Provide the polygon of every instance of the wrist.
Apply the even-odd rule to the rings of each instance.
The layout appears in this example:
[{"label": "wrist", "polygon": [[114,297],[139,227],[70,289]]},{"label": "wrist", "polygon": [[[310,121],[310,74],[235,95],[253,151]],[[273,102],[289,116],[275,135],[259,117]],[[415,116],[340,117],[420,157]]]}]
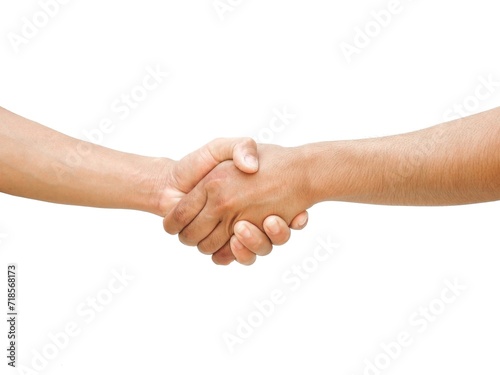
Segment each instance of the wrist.
[{"label": "wrist", "polygon": [[319,202],[318,197],[318,192],[316,180],[318,176],[313,166],[316,162],[315,150],[310,145],[305,145],[287,149],[290,154],[290,157],[284,157],[287,167],[289,171],[286,175],[286,185],[294,191],[292,193],[300,199],[305,209],[309,208]]},{"label": "wrist", "polygon": [[140,186],[139,191],[142,192],[138,208],[140,210],[164,217],[167,214],[164,199],[164,191],[170,184],[172,171],[176,162],[173,160],[166,158],[148,158],[147,165],[143,170],[137,182]]},{"label": "wrist", "polygon": [[346,183],[348,176],[346,172],[348,168],[347,155],[343,152],[339,142],[323,142],[304,145],[299,148],[305,163],[305,168],[306,174],[305,179],[306,183],[304,189],[308,201],[313,205],[325,201],[342,200],[342,196],[346,193]]}]

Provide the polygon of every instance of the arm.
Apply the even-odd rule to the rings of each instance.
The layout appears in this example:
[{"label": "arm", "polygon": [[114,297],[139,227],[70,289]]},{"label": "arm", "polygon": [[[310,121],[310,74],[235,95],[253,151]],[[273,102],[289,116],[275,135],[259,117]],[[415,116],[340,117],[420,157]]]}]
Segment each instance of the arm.
[{"label": "arm", "polygon": [[256,148],[252,140],[228,139],[219,139],[188,155],[180,163],[167,158],[146,157],[117,151],[72,138],[10,112],[0,107],[0,191],[8,194],[56,203],[108,208],[119,208],[140,210],[163,216],[217,164],[234,156],[239,169],[247,173],[254,173],[258,169]]},{"label": "arm", "polygon": [[[163,216],[212,169],[221,161],[234,158],[234,163],[245,173],[253,173],[258,169],[256,145],[249,139],[219,139],[208,144],[177,162],[166,158],[153,158],[120,152],[72,138],[17,115],[0,107],[0,191],[12,195],[58,203],[107,208],[120,208],[140,210]],[[249,240],[236,244],[257,252],[266,250],[272,245],[267,236],[248,223],[252,231],[252,236]],[[271,240],[279,243],[288,239],[289,229],[279,217],[278,222],[278,231],[275,236],[267,227]]]},{"label": "arm", "polygon": [[312,203],[330,200],[392,205],[455,205],[491,201],[500,199],[500,107],[493,110],[407,134],[366,140],[321,143],[303,147],[305,159],[310,167],[308,176],[311,182],[307,190]]},{"label": "arm", "polygon": [[78,140],[67,136],[10,112],[1,107],[0,112],[0,191],[9,194],[34,199],[58,203],[108,208],[129,208],[162,214],[157,197],[160,182],[155,179],[171,167],[174,162],[168,159],[150,158],[119,152]]},{"label": "arm", "polygon": [[500,108],[487,112],[412,133],[375,139],[318,143],[294,148],[286,148],[264,145],[259,146],[260,167],[259,172],[253,175],[243,175],[228,164],[223,163],[216,168],[168,214],[164,221],[165,229],[170,233],[179,233],[185,243],[195,245],[217,256],[218,244],[236,229],[236,236],[240,238],[235,222],[245,219],[261,227],[265,217],[272,214],[281,216],[288,223],[298,213],[321,201],[341,201],[398,205],[451,205],[500,200]]}]

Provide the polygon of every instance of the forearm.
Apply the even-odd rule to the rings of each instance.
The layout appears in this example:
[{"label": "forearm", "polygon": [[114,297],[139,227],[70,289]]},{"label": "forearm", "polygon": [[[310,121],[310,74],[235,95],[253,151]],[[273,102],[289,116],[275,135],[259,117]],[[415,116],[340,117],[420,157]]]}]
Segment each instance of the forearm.
[{"label": "forearm", "polygon": [[72,138],[0,108],[0,191],[8,194],[58,203],[108,208],[120,208],[141,210],[156,213],[160,182],[157,180],[161,170],[168,167],[169,159],[151,158],[120,152]]},{"label": "forearm", "polygon": [[329,200],[395,205],[455,205],[496,200],[500,199],[500,108],[423,130],[406,134],[367,140],[328,142],[309,145],[300,148],[306,159],[308,168],[309,192],[312,203]]}]

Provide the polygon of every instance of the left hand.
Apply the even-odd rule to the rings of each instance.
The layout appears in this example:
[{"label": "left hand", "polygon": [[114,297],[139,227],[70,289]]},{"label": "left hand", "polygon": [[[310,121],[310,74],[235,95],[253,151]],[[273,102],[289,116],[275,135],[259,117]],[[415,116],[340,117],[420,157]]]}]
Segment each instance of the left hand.
[{"label": "left hand", "polygon": [[290,229],[301,230],[307,225],[308,217],[307,211],[303,211],[293,219],[289,227],[288,225],[281,217],[273,215],[267,217],[263,223],[264,232],[250,222],[242,220],[237,222],[234,229],[235,233],[231,238],[230,241],[212,255],[213,262],[220,265],[227,265],[235,260],[239,263],[245,265],[250,265],[254,263],[257,255],[262,256],[268,255],[272,251],[273,245],[283,245],[290,239]]}]

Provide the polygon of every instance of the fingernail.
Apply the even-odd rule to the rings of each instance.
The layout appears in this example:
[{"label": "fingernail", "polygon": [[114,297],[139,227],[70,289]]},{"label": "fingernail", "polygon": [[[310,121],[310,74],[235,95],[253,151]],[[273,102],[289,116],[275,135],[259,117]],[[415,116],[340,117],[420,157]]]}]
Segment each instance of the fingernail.
[{"label": "fingernail", "polygon": [[304,217],[300,219],[298,223],[300,227],[304,226],[307,223],[308,219],[308,215],[304,215]]},{"label": "fingernail", "polygon": [[242,237],[247,239],[251,238],[251,233],[248,227],[245,224],[239,223],[235,229]]},{"label": "fingernail", "polygon": [[266,224],[268,231],[272,234],[278,234],[280,230],[279,224],[276,218],[273,217],[269,219]]},{"label": "fingernail", "polygon": [[258,167],[258,160],[252,155],[246,155],[244,159],[246,164],[253,169],[257,169]]}]

